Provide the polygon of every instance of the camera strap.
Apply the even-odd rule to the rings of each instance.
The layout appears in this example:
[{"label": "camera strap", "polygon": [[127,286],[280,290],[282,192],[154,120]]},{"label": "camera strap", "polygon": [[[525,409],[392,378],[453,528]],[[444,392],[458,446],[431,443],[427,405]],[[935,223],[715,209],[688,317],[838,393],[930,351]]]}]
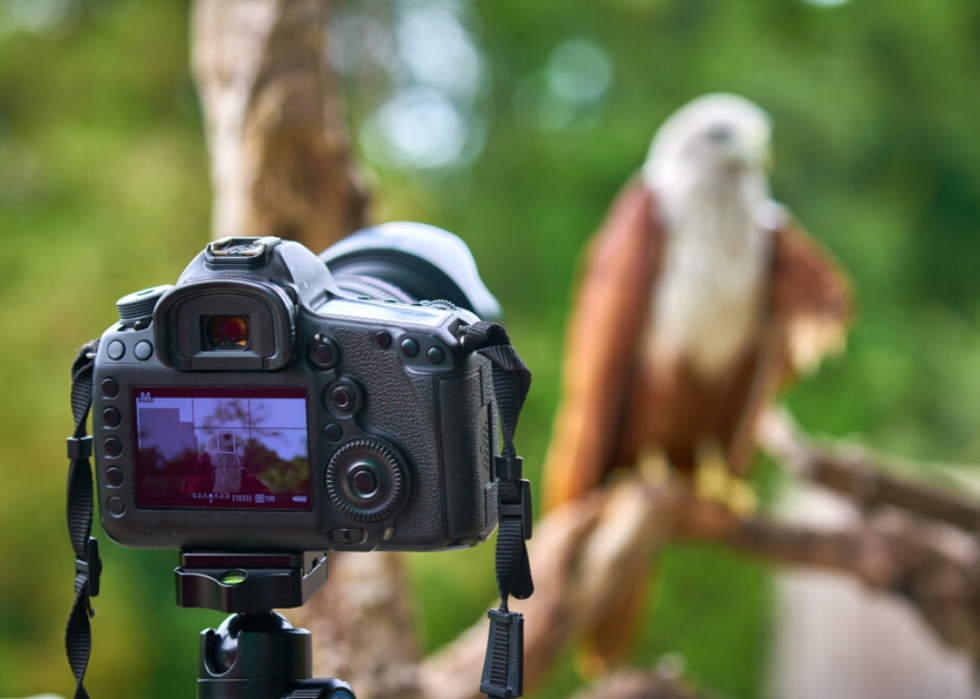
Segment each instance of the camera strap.
[{"label": "camera strap", "polygon": [[77,682],[74,699],[89,699],[83,684],[91,649],[91,632],[89,618],[95,614],[89,599],[98,595],[101,566],[97,542],[91,535],[93,508],[93,483],[90,459],[92,452],[92,437],[87,435],[86,424],[93,398],[93,373],[98,341],[94,340],[82,347],[72,365],[71,405],[75,423],[74,435],[66,440],[70,462],[67,485],[67,510],[70,539],[75,553],[75,598],[65,631],[65,645],[70,665]]},{"label": "camera strap", "polygon": [[531,383],[531,373],[514,349],[504,328],[497,323],[481,322],[463,327],[461,339],[463,346],[490,360],[492,368],[492,379],[503,440],[502,452],[495,460],[498,500],[498,533],[496,555],[496,573],[501,602],[499,609],[488,612],[491,624],[480,689],[493,699],[512,699],[523,695],[523,615],[508,610],[508,598],[527,599],[534,591],[526,544],[532,533],[532,507],[529,481],[522,478],[522,459],[515,453],[514,438],[518,420]]}]

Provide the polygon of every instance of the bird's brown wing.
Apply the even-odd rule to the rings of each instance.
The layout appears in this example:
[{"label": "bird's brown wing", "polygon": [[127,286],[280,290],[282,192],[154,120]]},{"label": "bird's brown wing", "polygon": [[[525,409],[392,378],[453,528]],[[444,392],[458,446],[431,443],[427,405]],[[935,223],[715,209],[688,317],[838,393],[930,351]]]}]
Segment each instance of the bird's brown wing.
[{"label": "bird's brown wing", "polygon": [[850,281],[837,260],[818,242],[807,234],[795,221],[789,220],[777,230],[774,241],[770,303],[773,315],[785,321],[786,378],[815,370],[825,356],[843,351],[847,333],[855,314],[855,304]]},{"label": "bird's brown wing", "polygon": [[583,272],[573,308],[566,343],[563,374],[563,391],[545,467],[544,484],[545,508],[550,509],[598,486],[610,468],[629,383],[632,375],[651,297],[653,278],[657,271],[663,242],[663,230],[659,223],[653,194],[637,178],[620,193],[604,225],[591,241],[585,255]]},{"label": "bird's brown wing", "polygon": [[775,399],[777,393],[799,375],[813,372],[825,356],[843,351],[847,333],[855,314],[855,303],[850,280],[832,254],[785,214],[774,232],[767,309],[751,391],[729,453],[729,464],[736,475],[743,475],[751,463],[755,447],[755,434],[758,420]]}]

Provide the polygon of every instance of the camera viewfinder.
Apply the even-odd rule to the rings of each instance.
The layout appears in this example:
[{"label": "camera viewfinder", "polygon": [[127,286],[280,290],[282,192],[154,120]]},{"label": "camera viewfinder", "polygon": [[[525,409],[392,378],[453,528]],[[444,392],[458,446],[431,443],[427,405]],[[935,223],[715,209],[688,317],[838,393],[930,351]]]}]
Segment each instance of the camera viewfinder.
[{"label": "camera viewfinder", "polygon": [[248,343],[249,335],[249,327],[248,318],[241,316],[211,316],[205,323],[205,345],[217,350],[227,350],[244,349]]}]

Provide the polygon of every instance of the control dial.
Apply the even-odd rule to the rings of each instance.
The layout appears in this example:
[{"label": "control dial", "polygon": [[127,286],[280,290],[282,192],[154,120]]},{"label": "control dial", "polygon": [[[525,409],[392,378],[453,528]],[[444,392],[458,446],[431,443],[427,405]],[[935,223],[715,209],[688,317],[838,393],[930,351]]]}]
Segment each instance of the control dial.
[{"label": "control dial", "polygon": [[132,325],[141,319],[150,318],[159,299],[170,289],[173,285],[160,285],[129,294],[119,299],[116,303],[120,321],[123,325]]},{"label": "control dial", "polygon": [[362,522],[378,522],[391,517],[403,503],[408,490],[407,472],[401,457],[393,448],[381,441],[372,439],[360,439],[348,443],[339,448],[330,460],[326,472],[326,486],[331,502],[348,517]]}]

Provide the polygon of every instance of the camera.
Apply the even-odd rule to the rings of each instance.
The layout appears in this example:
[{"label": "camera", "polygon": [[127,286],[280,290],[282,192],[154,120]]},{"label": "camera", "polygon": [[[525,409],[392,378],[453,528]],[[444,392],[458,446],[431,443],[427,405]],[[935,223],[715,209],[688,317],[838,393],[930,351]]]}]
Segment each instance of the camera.
[{"label": "camera", "polygon": [[298,243],[275,238],[227,238],[210,243],[188,266],[175,284],[153,287],[123,297],[117,304],[120,320],[102,335],[94,366],[93,427],[98,502],[105,531],[118,543],[133,547],[211,551],[440,550],[482,543],[498,523],[494,460],[498,444],[498,409],[488,360],[463,346],[459,334],[468,325],[500,316],[499,305],[481,281],[469,249],[453,234],[421,224],[391,223],[355,234],[317,256]]}]

